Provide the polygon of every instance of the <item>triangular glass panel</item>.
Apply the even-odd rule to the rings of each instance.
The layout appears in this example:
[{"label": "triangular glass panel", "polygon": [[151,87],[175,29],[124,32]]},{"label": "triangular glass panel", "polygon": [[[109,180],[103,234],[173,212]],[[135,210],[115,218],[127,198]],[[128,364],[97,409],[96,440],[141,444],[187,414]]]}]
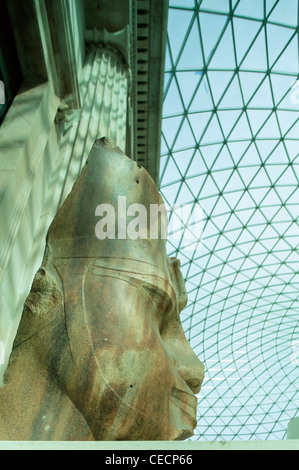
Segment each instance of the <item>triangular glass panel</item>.
[{"label": "triangular glass panel", "polygon": [[257,206],[262,202],[268,193],[269,192],[269,188],[250,188],[250,195],[254,201]]},{"label": "triangular glass panel", "polygon": [[185,205],[192,202],[194,200],[194,196],[193,195],[190,191],[188,187],[184,182],[181,187],[177,197],[176,204],[181,205]]},{"label": "triangular glass panel", "polygon": [[271,11],[272,11],[274,6],[277,2],[277,0],[266,0],[266,16],[268,16]]},{"label": "triangular glass panel", "polygon": [[200,12],[199,16],[200,24],[200,28],[203,42],[204,50],[205,62],[208,63],[213,52],[220,38],[222,32],[227,21],[227,17],[223,15],[212,14]]},{"label": "triangular glass panel", "polygon": [[252,130],[254,137],[257,133],[262,127],[270,115],[272,111],[268,110],[250,110],[250,108],[247,112],[250,121],[250,125],[252,129]]},{"label": "triangular glass panel", "polygon": [[234,70],[236,66],[234,47],[232,32],[231,24],[229,24],[209,64],[209,69],[219,69],[226,70],[224,69]]},{"label": "triangular glass panel", "polygon": [[177,246],[173,244],[170,240],[167,240],[166,248],[167,250],[168,256],[173,256],[173,257],[177,256],[178,253]]},{"label": "triangular glass panel", "polygon": [[190,190],[196,199],[197,198],[201,190],[206,178],[206,175],[200,175],[193,177],[188,177],[190,178],[186,179],[186,183],[190,189]]},{"label": "triangular glass panel", "polygon": [[[272,222],[276,224],[276,223],[279,224],[283,222],[290,222],[290,216],[289,212],[284,208],[286,207],[281,207],[281,209],[280,209],[272,220]],[[288,252],[290,248],[283,239],[280,239],[275,249],[278,251],[281,250],[288,250]]]},{"label": "triangular glass panel", "polygon": [[298,154],[295,158],[291,158],[288,151],[286,149],[286,152],[288,156],[290,161],[292,161],[292,164],[294,169],[298,174],[299,164],[299,156]]},{"label": "triangular glass panel", "polygon": [[261,240],[269,240],[274,239],[276,242],[277,238],[277,233],[269,224],[266,229],[264,231],[261,237]]},{"label": "triangular glass panel", "polygon": [[176,6],[184,8],[194,8],[194,0],[170,0],[169,6]]},{"label": "triangular glass panel", "polygon": [[190,124],[192,128],[197,141],[200,141],[204,132],[205,132],[211,118],[212,114],[211,112],[202,112],[200,113],[190,113],[188,117],[189,119]]},{"label": "triangular glass panel", "polygon": [[[164,69],[166,73],[172,70],[173,66],[171,59],[168,43],[168,41],[167,41],[165,53],[165,64]],[[164,87],[165,89],[165,84],[166,80],[164,78]]]},{"label": "triangular glass panel", "polygon": [[175,79],[174,81],[173,79],[169,88],[166,96],[164,100],[163,109],[163,117],[169,116],[175,114],[183,114],[184,110],[181,99]]},{"label": "triangular glass panel", "polygon": [[257,166],[249,166],[244,168],[239,167],[238,170],[239,173],[246,187],[249,186],[259,170]]},{"label": "triangular glass panel", "polygon": [[298,142],[297,141],[289,140],[285,139],[284,141],[285,147],[286,145],[287,152],[291,160],[292,160],[298,156],[299,152]]},{"label": "triangular glass panel", "polygon": [[231,214],[231,209],[227,203],[224,199],[225,198],[219,198],[215,207],[213,211],[213,216],[223,215],[226,214],[226,216]]},{"label": "triangular glass panel", "polygon": [[246,56],[243,61],[241,67],[246,70],[261,71],[265,71],[268,69],[267,62],[267,52],[266,48],[265,39],[264,28],[263,28]]},{"label": "triangular glass panel", "polygon": [[171,83],[173,76],[173,74],[171,73],[166,72],[164,75],[164,86],[163,93],[164,93],[163,97],[165,98],[166,95]]},{"label": "triangular glass panel", "polygon": [[[299,195],[298,190],[295,190],[292,196],[289,198],[287,203],[286,206],[291,213],[298,207],[299,201]],[[280,187],[279,189],[281,189]]]},{"label": "triangular glass panel", "polygon": [[195,144],[194,137],[191,130],[187,119],[185,119],[182,126],[180,130],[176,141],[175,142],[174,146],[174,150],[184,149],[189,147],[189,148],[194,146]]},{"label": "triangular glass panel", "polygon": [[287,133],[285,137],[288,139],[298,139],[299,131],[299,121],[297,121]]},{"label": "triangular glass panel", "polygon": [[236,109],[243,108],[243,102],[239,84],[237,77],[235,77],[232,82],[224,96],[219,105],[219,109]]},{"label": "triangular glass panel", "polygon": [[268,161],[267,160],[269,156],[274,150],[277,146],[279,142],[279,140],[256,140],[256,145],[262,162]]},{"label": "triangular glass panel", "polygon": [[[266,282],[264,279],[265,277],[259,268],[263,263],[268,254],[263,253],[261,254],[252,254],[253,251],[256,245],[256,242],[251,250],[250,257],[251,260],[254,264],[256,266],[251,269],[247,269],[245,272],[242,265],[242,270],[248,279],[249,278],[253,279],[255,278],[258,280],[257,285],[260,285],[261,279],[266,283],[268,277],[266,277]],[[250,223],[250,231],[257,240],[265,230],[265,225],[260,223]],[[256,306],[257,301],[253,294],[249,295],[247,291],[244,298],[242,298],[242,304],[246,302],[248,304],[250,303],[257,312],[257,304]],[[249,285],[250,288],[252,288],[252,281]],[[251,325],[251,328],[255,326],[256,325]],[[243,246],[239,247],[243,249]],[[256,216],[254,215],[252,219]]]},{"label": "triangular glass panel", "polygon": [[222,141],[224,138],[216,116],[215,114],[212,119],[209,124],[209,125],[200,142],[203,144],[212,143],[216,143]]},{"label": "triangular glass panel", "polygon": [[167,41],[166,47],[165,64],[165,72],[172,70],[173,66],[170,54],[169,46]]},{"label": "triangular glass panel", "polygon": [[162,178],[168,162],[168,155],[167,155],[160,157],[160,182]]},{"label": "triangular glass panel", "polygon": [[296,27],[298,19],[298,0],[288,0],[287,5],[282,1],[278,2],[277,5],[269,17],[269,21],[276,23],[278,23]]},{"label": "triangular glass panel", "polygon": [[204,64],[201,48],[200,38],[198,28],[198,24],[196,20],[195,20],[192,27],[181,55],[177,65],[177,70],[200,70],[203,68]]},{"label": "triangular glass panel", "polygon": [[172,206],[174,203],[175,197],[181,186],[182,182],[178,182],[164,187],[162,188],[161,186],[161,193],[166,203],[166,205]]},{"label": "triangular glass panel", "polygon": [[[260,206],[262,210],[263,213],[265,213],[263,209],[267,206],[277,206],[281,206],[281,201],[278,196],[276,191],[273,189],[271,189],[263,200]],[[277,211],[277,207],[275,209],[276,213]]]},{"label": "triangular glass panel", "polygon": [[185,109],[187,109],[189,105],[191,99],[199,82],[200,77],[199,77],[197,73],[193,72],[189,72],[185,71],[186,72],[176,72],[176,75],[178,83],[179,88],[182,96]]},{"label": "triangular glass panel", "polygon": [[212,94],[214,99],[215,105],[217,106],[219,100],[222,96],[225,91],[228,87],[231,80],[233,76],[233,72],[223,71],[209,71],[208,73],[208,77]]},{"label": "triangular glass panel", "polygon": [[293,126],[298,119],[298,111],[286,111],[278,110],[277,113],[278,118],[280,127],[281,129],[282,135],[286,134]]},{"label": "triangular glass panel", "polygon": [[[255,210],[255,204],[248,192],[245,192],[242,197],[239,201],[237,205],[235,210],[237,211],[246,209],[250,208],[254,208]],[[245,168],[244,171],[246,171]],[[243,177],[242,178],[243,180]]]},{"label": "triangular glass panel", "polygon": [[[289,203],[290,200],[291,202],[291,197],[292,199],[295,193],[297,198],[297,205],[298,203],[298,192],[297,187],[293,186],[280,186],[279,189],[279,194],[282,200],[285,202]],[[295,200],[294,198],[292,202]]]},{"label": "triangular glass panel", "polygon": [[208,197],[218,195],[219,193],[219,191],[213,180],[211,176],[208,176],[202,189],[200,193],[200,197],[202,201],[203,205],[204,203],[203,199]]},{"label": "triangular glass panel", "polygon": [[201,152],[207,168],[210,169],[212,168],[215,162],[216,158],[218,158],[218,156],[222,147],[222,145],[220,144],[217,144],[213,145],[201,146]]},{"label": "triangular glass panel", "polygon": [[214,236],[219,234],[219,229],[214,222],[215,221],[209,221],[206,225],[205,229],[204,230],[204,235],[205,239],[207,239]]},{"label": "triangular glass panel", "polygon": [[229,142],[228,144],[228,148],[231,156],[233,160],[236,165],[238,164],[245,154],[249,147],[249,143],[246,141],[240,142]]},{"label": "triangular glass panel", "polygon": [[191,177],[194,175],[202,174],[206,174],[207,172],[207,165],[204,159],[201,154],[197,149],[196,152],[188,169],[187,177]]},{"label": "triangular glass panel", "polygon": [[[219,194],[215,195],[216,196],[209,197],[205,199],[201,197],[201,193],[202,191],[201,189],[200,196],[200,201],[202,204],[204,215],[205,213],[207,217],[211,217],[210,216],[219,198]],[[205,238],[205,233],[204,236]]]},{"label": "triangular glass panel", "polygon": [[248,120],[246,114],[247,113],[243,113],[229,137],[229,140],[251,140],[252,138],[252,134],[250,128],[248,124]]},{"label": "triangular glass panel", "polygon": [[[253,236],[246,228],[244,229],[243,229],[241,234],[238,240],[238,247],[244,251],[244,246],[241,245],[244,245],[246,243],[250,243],[252,249],[255,241]],[[242,270],[245,271],[245,269],[254,268],[256,267],[255,264],[252,264],[252,261],[248,258],[244,263],[242,267]]]},{"label": "triangular glass panel", "polygon": [[[260,210],[257,210],[253,216],[252,216],[250,225],[251,227],[256,226],[260,226],[262,231],[264,228],[267,224],[267,220]],[[254,235],[257,235],[257,233],[255,230]],[[266,192],[265,189],[264,192]]]},{"label": "triangular glass panel", "polygon": [[186,150],[173,153],[173,158],[180,171],[182,175],[185,175],[185,173],[192,158],[194,153],[194,149],[188,149]]},{"label": "triangular glass panel", "polygon": [[258,32],[261,27],[261,23],[254,21],[246,19],[234,17],[233,20],[233,25],[234,33],[235,37],[236,49],[238,64],[240,64],[251,44],[254,40]]},{"label": "triangular glass panel", "polygon": [[239,71],[239,75],[241,83],[242,92],[244,99],[245,104],[249,103],[248,102],[252,97],[264,78],[264,73],[246,72]]},{"label": "triangular glass panel", "polygon": [[278,126],[276,117],[274,113],[272,113],[272,114],[263,127],[257,135],[258,140],[259,139],[267,139],[276,138],[276,139],[280,138],[280,131]]},{"label": "triangular glass panel", "polygon": [[[244,255],[238,247],[236,247],[231,250],[230,258],[230,262],[231,266],[235,267],[236,270],[239,270],[241,267],[244,260]],[[238,289],[236,284],[234,288],[235,292],[238,292]]]},{"label": "triangular glass panel", "polygon": [[271,90],[269,80],[267,76],[259,88],[256,93],[253,97],[248,104],[250,108],[261,108],[265,109],[269,108],[272,109],[273,107],[273,102]]},{"label": "triangular glass panel", "polygon": [[197,111],[209,110],[213,110],[214,106],[213,101],[210,94],[209,87],[207,83],[206,77],[204,76],[193,99],[189,110],[190,112]]},{"label": "triangular glass panel", "polygon": [[213,171],[218,170],[223,170],[230,169],[234,167],[234,163],[228,150],[226,146],[223,146],[223,147],[220,153],[215,161],[213,165]]},{"label": "triangular glass panel", "polygon": [[238,6],[235,11],[236,16],[237,15],[254,18],[255,19],[263,19],[264,17],[263,3],[259,0],[241,0]]},{"label": "triangular glass panel", "polygon": [[266,172],[265,172],[264,168],[260,168],[260,169],[256,176],[251,184],[251,187],[255,188],[260,187],[269,187],[271,186],[271,182],[268,177]]},{"label": "triangular glass panel", "polygon": [[207,10],[217,12],[229,13],[229,2],[226,0],[202,0],[200,7],[201,10]]},{"label": "triangular glass panel", "polygon": [[[271,24],[268,23],[266,27],[268,44],[268,48],[269,66],[271,68],[273,63],[275,62],[281,53],[293,34],[293,30],[284,27]],[[287,8],[284,9],[287,10]]]},{"label": "triangular glass panel", "polygon": [[162,131],[161,142],[161,148],[160,150],[161,156],[167,155],[169,151],[163,132]]},{"label": "triangular glass panel", "polygon": [[239,190],[243,190],[245,189],[244,184],[241,179],[237,171],[233,171],[231,177],[227,183],[224,190],[226,192],[224,193],[230,192],[234,192]]},{"label": "triangular glass panel", "polygon": [[[221,272],[221,280],[217,284],[217,290],[220,290],[219,294],[224,297],[229,293],[228,287],[230,283],[228,279],[229,275],[235,273],[232,267],[227,263],[223,268]],[[227,248],[224,248],[221,246],[222,244],[223,237],[219,237],[215,249],[217,255],[222,261],[227,262],[228,260],[228,256],[231,250],[231,247]],[[224,225],[224,222],[221,217],[217,217],[217,223],[220,231]]]},{"label": "triangular glass panel", "polygon": [[[281,75],[277,74],[271,74],[270,77],[270,81],[271,83],[274,96],[274,103],[276,107],[279,103],[291,89],[292,84],[294,81],[288,76]],[[290,96],[286,96],[289,103],[288,108],[290,104]]]},{"label": "triangular glass panel", "polygon": [[291,110],[298,111],[299,99],[299,80],[295,80],[291,79],[289,82],[289,89],[282,100],[280,102],[278,106],[278,109],[287,109]]},{"label": "triangular glass panel", "polygon": [[218,110],[218,115],[220,120],[220,124],[223,130],[225,138],[228,138],[231,131],[235,124],[239,118],[242,111],[240,110],[222,110],[224,111]]},{"label": "triangular glass panel", "polygon": [[193,11],[190,11],[178,9],[171,9],[170,7],[168,14],[168,33],[169,43],[174,64],[176,62],[177,58],[189,26],[193,16]]},{"label": "triangular glass panel", "polygon": [[163,177],[161,181],[162,186],[167,185],[171,183],[176,181],[180,181],[182,178],[182,176],[179,171],[172,157],[170,157],[167,164]]},{"label": "triangular glass panel", "polygon": [[290,162],[287,154],[286,153],[283,143],[279,143],[279,144],[266,160],[267,166],[267,168],[272,165],[286,165]]},{"label": "triangular glass panel", "polygon": [[175,117],[167,118],[162,120],[162,130],[166,143],[170,149],[172,147],[173,143],[179,128],[180,128],[183,118],[182,116],[177,116]]},{"label": "triangular glass panel", "polygon": [[212,174],[212,176],[217,186],[221,192],[222,192],[227,182],[230,178],[232,174],[233,170],[232,169],[228,169],[228,170],[217,171],[213,171]]},{"label": "triangular glass panel", "polygon": [[294,174],[294,173],[291,167],[289,167],[280,177],[276,182],[275,184],[278,186],[285,186],[283,185],[290,186],[298,186],[298,181]]},{"label": "triangular glass panel", "polygon": [[212,276],[206,271],[202,277],[201,281],[201,285],[205,286],[210,285],[210,290],[211,288],[211,283],[215,284],[215,280],[213,276]]},{"label": "triangular glass panel", "polygon": [[273,66],[272,71],[282,73],[287,73],[291,74],[298,75],[298,39],[297,35],[296,35],[285,50],[280,58]]}]

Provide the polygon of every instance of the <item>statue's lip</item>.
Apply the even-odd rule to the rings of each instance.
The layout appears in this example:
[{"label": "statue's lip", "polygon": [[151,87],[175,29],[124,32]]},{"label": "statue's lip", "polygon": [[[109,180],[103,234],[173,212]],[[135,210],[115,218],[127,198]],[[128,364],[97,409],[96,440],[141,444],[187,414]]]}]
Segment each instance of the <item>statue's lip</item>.
[{"label": "statue's lip", "polygon": [[171,392],[171,395],[186,405],[191,410],[196,413],[197,407],[197,399],[195,395],[180,389],[174,386]]},{"label": "statue's lip", "polygon": [[[171,395],[176,401],[176,405],[181,409],[183,413],[183,417],[184,429],[182,429],[182,435],[175,440],[185,439],[193,435],[191,431],[195,429],[197,425],[197,399],[195,395],[185,391],[177,388],[178,387],[173,387]],[[186,435],[187,432],[187,437],[181,437]]]}]

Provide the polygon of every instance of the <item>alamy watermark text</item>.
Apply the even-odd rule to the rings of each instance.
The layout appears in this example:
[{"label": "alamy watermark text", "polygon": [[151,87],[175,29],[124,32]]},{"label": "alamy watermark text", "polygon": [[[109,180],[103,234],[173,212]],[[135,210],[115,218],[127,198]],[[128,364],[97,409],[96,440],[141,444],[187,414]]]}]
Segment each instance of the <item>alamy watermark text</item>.
[{"label": "alamy watermark text", "polygon": [[168,208],[163,204],[151,204],[148,206],[136,203],[128,205],[126,196],[119,196],[116,206],[106,203],[98,205],[95,210],[95,216],[100,218],[95,226],[95,235],[99,240],[110,239],[149,239],[153,240],[160,239],[166,239],[175,241],[180,240],[180,244],[187,248],[196,244],[198,248],[202,241],[203,223],[203,212],[202,207],[198,203],[194,204],[177,205]]}]

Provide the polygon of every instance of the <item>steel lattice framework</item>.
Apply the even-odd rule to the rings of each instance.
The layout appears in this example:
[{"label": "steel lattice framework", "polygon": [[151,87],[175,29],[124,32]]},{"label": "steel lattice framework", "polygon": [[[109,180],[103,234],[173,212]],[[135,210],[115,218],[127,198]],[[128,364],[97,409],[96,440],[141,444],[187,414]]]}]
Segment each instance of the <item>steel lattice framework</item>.
[{"label": "steel lattice framework", "polygon": [[170,209],[170,219],[176,215],[175,206],[202,206],[202,236],[186,244],[184,234],[170,229],[168,246],[170,254],[180,257],[190,302],[182,314],[183,327],[192,347],[206,367],[206,377],[198,397],[198,425],[193,440],[268,439],[285,439],[288,421],[299,413],[299,330],[299,226],[299,141],[298,1],[292,0],[170,0],[165,75],[160,178],[160,190]]}]

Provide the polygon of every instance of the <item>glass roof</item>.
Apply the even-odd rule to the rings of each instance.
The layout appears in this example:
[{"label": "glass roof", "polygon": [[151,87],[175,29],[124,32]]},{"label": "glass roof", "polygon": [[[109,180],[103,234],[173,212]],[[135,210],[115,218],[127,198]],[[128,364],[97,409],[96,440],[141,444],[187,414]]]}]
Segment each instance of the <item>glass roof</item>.
[{"label": "glass roof", "polygon": [[[206,367],[206,375],[198,400],[198,426],[191,440],[284,439],[289,421],[299,413],[299,229],[298,225],[299,207],[299,127],[298,0],[170,0],[164,90],[160,179],[160,190],[169,209],[170,229],[168,247],[169,254],[179,256],[190,302],[182,313],[182,323],[189,342]],[[194,220],[183,218],[187,207],[197,215]],[[175,219],[181,220],[183,229],[179,232]],[[196,234],[186,239],[186,229]]]}]

